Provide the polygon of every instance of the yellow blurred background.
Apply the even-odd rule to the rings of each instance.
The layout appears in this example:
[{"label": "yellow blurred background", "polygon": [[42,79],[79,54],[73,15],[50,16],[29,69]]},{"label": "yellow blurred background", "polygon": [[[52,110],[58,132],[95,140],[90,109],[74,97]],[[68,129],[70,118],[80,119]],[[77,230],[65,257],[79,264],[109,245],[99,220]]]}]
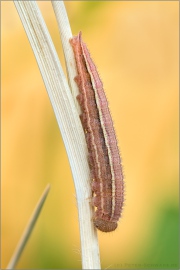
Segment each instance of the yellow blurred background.
[{"label": "yellow blurred background", "polygon": [[[99,233],[99,238],[102,268],[115,269],[178,269],[178,78],[178,8],[179,2],[163,1],[67,1],[66,5],[73,33],[77,34],[81,29],[85,41],[97,66],[105,88],[116,130],[123,161],[126,200],[122,218],[116,231],[108,234]],[[34,56],[19,17],[12,1],[1,1],[1,22],[2,90],[1,94],[2,108],[2,163],[1,196],[1,248],[2,268],[6,267],[27,222],[47,183],[51,183],[51,190],[35,228],[18,264],[17,269],[60,269],[81,268],[80,245],[77,212],[74,187],[68,160],[55,117]],[[53,10],[50,1],[38,1],[39,5],[64,68],[65,68],[61,44]]]}]

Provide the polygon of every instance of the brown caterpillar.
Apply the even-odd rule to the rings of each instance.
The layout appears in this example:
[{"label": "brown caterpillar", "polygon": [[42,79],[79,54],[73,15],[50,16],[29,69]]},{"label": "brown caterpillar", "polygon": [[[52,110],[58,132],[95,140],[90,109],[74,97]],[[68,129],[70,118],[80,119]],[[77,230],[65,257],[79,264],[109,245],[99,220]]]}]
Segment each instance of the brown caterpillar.
[{"label": "brown caterpillar", "polygon": [[81,39],[81,32],[70,40],[73,49],[76,62],[77,70],[78,75],[75,78],[80,93],[77,97],[82,113],[80,117],[85,133],[88,150],[88,159],[91,172],[92,182],[92,191],[94,192],[93,203],[96,209],[93,221],[96,228],[104,232],[109,232],[115,230],[117,227],[117,223],[121,215],[124,198],[124,191],[123,176],[120,156],[113,124],[109,110],[108,103],[104,92],[102,83],[99,77],[96,67],[91,58],[88,49]]}]

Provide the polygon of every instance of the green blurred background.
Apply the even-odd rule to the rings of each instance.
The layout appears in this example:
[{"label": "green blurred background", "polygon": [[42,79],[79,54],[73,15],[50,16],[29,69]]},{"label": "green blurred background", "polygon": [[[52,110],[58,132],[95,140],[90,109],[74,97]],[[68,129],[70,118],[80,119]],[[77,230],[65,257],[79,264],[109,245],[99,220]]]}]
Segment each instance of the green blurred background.
[{"label": "green blurred background", "polygon": [[[105,88],[116,130],[122,157],[125,179],[126,196],[125,207],[117,231],[107,234],[99,233],[99,239],[102,267],[110,269],[178,269],[178,211],[178,52],[178,2],[164,1],[121,1],[117,2],[105,1],[67,1],[66,5],[73,33],[77,34],[80,29],[97,66]],[[81,261],[77,211],[74,186],[66,153],[50,102],[47,94],[36,61],[12,0],[1,2],[2,73],[2,172],[1,189],[2,193],[1,206],[1,249],[2,263],[1,268],[5,268],[29,218],[39,198],[47,183],[51,183],[51,190],[32,235],[17,266],[20,269],[40,269],[56,268],[60,269],[81,268]],[[60,58],[65,68],[61,44],[53,10],[50,1],[38,1],[40,7]]]}]

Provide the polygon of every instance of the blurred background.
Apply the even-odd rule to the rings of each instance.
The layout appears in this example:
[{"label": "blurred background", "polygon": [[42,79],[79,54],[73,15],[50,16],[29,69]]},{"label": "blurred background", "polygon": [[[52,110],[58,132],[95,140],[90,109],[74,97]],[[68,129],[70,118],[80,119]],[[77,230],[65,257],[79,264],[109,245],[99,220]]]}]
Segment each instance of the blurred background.
[{"label": "blurred background", "polygon": [[[66,6],[74,36],[81,30],[85,41],[98,68],[106,93],[114,122],[122,157],[125,179],[125,207],[117,231],[107,234],[99,232],[99,239],[102,268],[115,269],[178,269],[178,172],[178,21],[179,23],[178,2],[164,1],[66,1]],[[1,269],[6,267],[11,256],[33,210],[47,183],[51,183],[51,189],[36,226],[18,264],[17,269],[81,269],[80,246],[77,211],[74,186],[66,153],[51,105],[34,56],[28,40],[14,5],[12,1],[1,1],[1,54],[2,58],[1,67],[2,90],[1,94],[2,110],[2,168],[1,191]],[[42,12],[65,71],[62,48],[53,10],[50,1],[39,1],[38,4]]]}]

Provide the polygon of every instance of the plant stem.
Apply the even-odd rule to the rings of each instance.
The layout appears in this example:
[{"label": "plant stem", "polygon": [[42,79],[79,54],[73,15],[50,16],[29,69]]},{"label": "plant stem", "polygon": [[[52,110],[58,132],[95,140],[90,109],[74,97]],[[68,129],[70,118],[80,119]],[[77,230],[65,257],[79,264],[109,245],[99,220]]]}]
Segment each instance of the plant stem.
[{"label": "plant stem", "polygon": [[[45,85],[58,123],[68,156],[71,168],[75,186],[78,210],[81,243],[82,265],[83,269],[100,269],[99,249],[96,230],[93,225],[92,221],[93,209],[88,199],[91,198],[90,177],[90,173],[87,158],[87,148],[84,133],[80,121],[78,112],[76,107],[66,79],[61,66],[55,49],[42,16],[36,2],[34,1],[14,1],[14,2],[31,45],[41,72]],[[65,9],[62,1],[53,1],[55,6],[59,4],[59,8],[62,8],[65,16]],[[65,22],[63,27],[67,26],[67,22]]]}]

